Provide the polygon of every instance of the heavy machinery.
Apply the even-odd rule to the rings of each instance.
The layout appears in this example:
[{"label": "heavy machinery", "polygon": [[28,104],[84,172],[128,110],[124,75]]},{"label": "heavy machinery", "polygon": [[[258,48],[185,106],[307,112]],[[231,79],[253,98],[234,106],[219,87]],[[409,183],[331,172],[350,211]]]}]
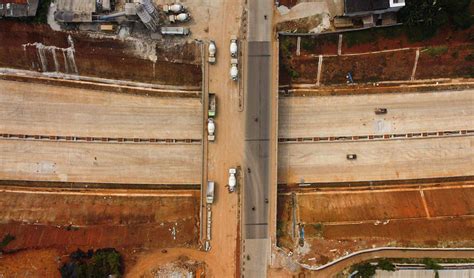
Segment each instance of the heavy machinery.
[{"label": "heavy machinery", "polygon": [[211,40],[208,47],[208,61],[209,63],[214,64],[216,61],[216,46],[215,42]]},{"label": "heavy machinery", "polygon": [[208,117],[210,118],[214,118],[216,115],[216,95],[213,93],[209,92],[209,100],[208,113]]},{"label": "heavy machinery", "polygon": [[206,198],[206,203],[209,204],[213,204],[214,200],[215,185],[214,181],[208,181],[207,185]]},{"label": "heavy machinery", "polygon": [[208,118],[207,131],[208,129],[208,141],[215,141],[215,126],[214,119],[212,118]]},{"label": "heavy machinery", "polygon": [[168,16],[168,18],[171,24],[172,23],[181,22],[185,22],[190,20],[190,14],[188,13],[180,13],[176,15],[172,14]]},{"label": "heavy machinery", "polygon": [[179,3],[175,3],[171,4],[167,4],[163,5],[163,12],[168,13],[178,13],[185,12],[186,10],[185,6]]},{"label": "heavy machinery", "polygon": [[238,52],[237,38],[235,35],[231,37],[230,44],[230,51],[231,57],[236,58],[237,58]]},{"label": "heavy machinery", "polygon": [[229,193],[231,193],[235,191],[237,184],[236,173],[237,175],[237,169],[235,168],[230,168],[229,171],[228,185],[228,189]]}]

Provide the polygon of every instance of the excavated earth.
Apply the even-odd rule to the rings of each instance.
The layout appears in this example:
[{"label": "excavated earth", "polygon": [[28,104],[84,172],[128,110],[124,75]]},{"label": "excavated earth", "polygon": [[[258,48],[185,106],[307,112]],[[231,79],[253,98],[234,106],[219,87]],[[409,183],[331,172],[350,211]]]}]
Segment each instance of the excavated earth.
[{"label": "excavated earth", "polygon": [[[192,86],[198,86],[201,82],[200,48],[195,42],[184,42],[168,47],[161,41],[141,41],[137,39],[128,39],[122,40],[111,36],[96,38],[96,34],[52,31],[48,25],[23,23],[15,21],[0,20],[0,67],[49,72],[55,72],[75,74],[94,77],[169,85]],[[71,47],[71,40],[74,48],[72,58],[65,49]],[[46,48],[40,51],[37,45],[41,43]]]}]

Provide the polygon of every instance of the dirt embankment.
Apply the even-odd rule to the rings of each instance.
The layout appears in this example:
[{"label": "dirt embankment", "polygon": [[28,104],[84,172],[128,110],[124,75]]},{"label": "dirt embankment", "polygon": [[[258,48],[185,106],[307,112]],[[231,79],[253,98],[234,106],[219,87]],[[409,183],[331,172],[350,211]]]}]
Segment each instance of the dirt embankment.
[{"label": "dirt embankment", "polygon": [[201,72],[199,48],[197,44],[193,43],[166,46],[171,42],[157,41],[122,40],[110,38],[96,38],[83,33],[73,32],[59,32],[53,31],[46,25],[36,25],[4,20],[0,20],[0,67],[34,70],[46,72],[57,72],[77,74],[95,77],[170,85],[201,85]]},{"label": "dirt embankment", "polygon": [[[320,78],[321,85],[339,84],[346,84],[346,74],[350,71],[356,83],[402,80],[410,80],[414,68],[416,56],[416,49],[421,49],[414,77],[416,79],[447,78],[468,77],[474,77],[474,26],[466,30],[455,30],[447,28],[439,31],[435,37],[421,42],[413,42],[408,39],[402,28],[397,27],[390,29],[368,30],[344,33],[342,42],[341,55],[337,55],[338,39],[337,34],[330,34],[311,37],[302,37],[300,45],[300,55],[296,56],[297,46],[296,37],[280,36],[280,85],[297,84],[316,84],[318,75],[319,54],[323,56]],[[403,51],[375,53],[371,54],[367,52],[391,50],[409,48]],[[359,54],[351,57],[347,54]]]},{"label": "dirt embankment", "polygon": [[[124,196],[114,195],[109,195],[103,192],[88,191],[88,195],[77,194],[70,192],[17,192],[3,191],[0,203],[0,217],[0,238],[9,233],[17,238],[7,246],[7,251],[23,250],[53,250],[63,256],[78,248],[85,250],[109,247],[115,248],[124,254],[127,260],[133,263],[133,254],[140,251],[161,248],[189,247],[196,248],[198,239],[198,229],[199,191],[195,190],[185,191],[180,191],[178,195],[161,191],[144,191],[139,193],[129,190]],[[22,258],[23,251],[15,255],[5,255],[0,260],[0,266],[2,260],[11,260],[11,256]],[[156,192],[165,192],[162,195]],[[55,257],[50,256],[49,260]]]},{"label": "dirt embankment", "polygon": [[[375,247],[386,246],[441,247],[465,247],[474,246],[472,235],[474,231],[474,194],[474,187],[468,182],[463,185],[438,186],[430,186],[419,188],[398,188],[350,190],[337,189],[296,195],[280,194],[278,198],[278,226],[279,244],[285,248],[296,251],[295,253],[302,262],[313,264],[324,264],[349,252]],[[297,246],[299,231],[299,225],[304,225],[305,239],[305,244],[303,248]]]}]

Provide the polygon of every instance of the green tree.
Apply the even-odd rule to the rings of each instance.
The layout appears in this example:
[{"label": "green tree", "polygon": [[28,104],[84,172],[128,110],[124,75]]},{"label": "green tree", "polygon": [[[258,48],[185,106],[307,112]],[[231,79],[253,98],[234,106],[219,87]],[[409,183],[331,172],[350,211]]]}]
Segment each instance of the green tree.
[{"label": "green tree", "polygon": [[438,270],[442,269],[442,266],[437,263],[434,259],[430,258],[423,258],[422,262],[425,266],[427,269]]},{"label": "green tree", "polygon": [[395,268],[394,264],[390,261],[386,259],[381,259],[383,260],[379,260],[377,266],[379,269],[387,271],[395,271],[396,268]]},{"label": "green tree", "polygon": [[360,264],[355,266],[354,270],[358,272],[354,275],[354,277],[361,278],[370,278],[374,276],[376,272],[377,266],[370,263],[363,263],[365,264]]}]

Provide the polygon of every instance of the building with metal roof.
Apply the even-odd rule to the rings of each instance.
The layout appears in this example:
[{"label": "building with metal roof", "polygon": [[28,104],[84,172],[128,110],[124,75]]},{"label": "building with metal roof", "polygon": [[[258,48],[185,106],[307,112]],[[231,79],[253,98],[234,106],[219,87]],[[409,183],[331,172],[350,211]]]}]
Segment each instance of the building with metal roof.
[{"label": "building with metal roof", "polygon": [[35,16],[39,4],[39,0],[0,0],[0,17],[26,17]]},{"label": "building with metal roof", "polygon": [[54,15],[55,20],[61,22],[92,22],[92,16],[96,11],[96,0],[57,0],[57,9]]},{"label": "building with metal roof", "polygon": [[344,0],[344,16],[362,16],[374,14],[380,14],[388,12],[394,12],[398,11],[401,7],[405,6],[405,0]]}]

